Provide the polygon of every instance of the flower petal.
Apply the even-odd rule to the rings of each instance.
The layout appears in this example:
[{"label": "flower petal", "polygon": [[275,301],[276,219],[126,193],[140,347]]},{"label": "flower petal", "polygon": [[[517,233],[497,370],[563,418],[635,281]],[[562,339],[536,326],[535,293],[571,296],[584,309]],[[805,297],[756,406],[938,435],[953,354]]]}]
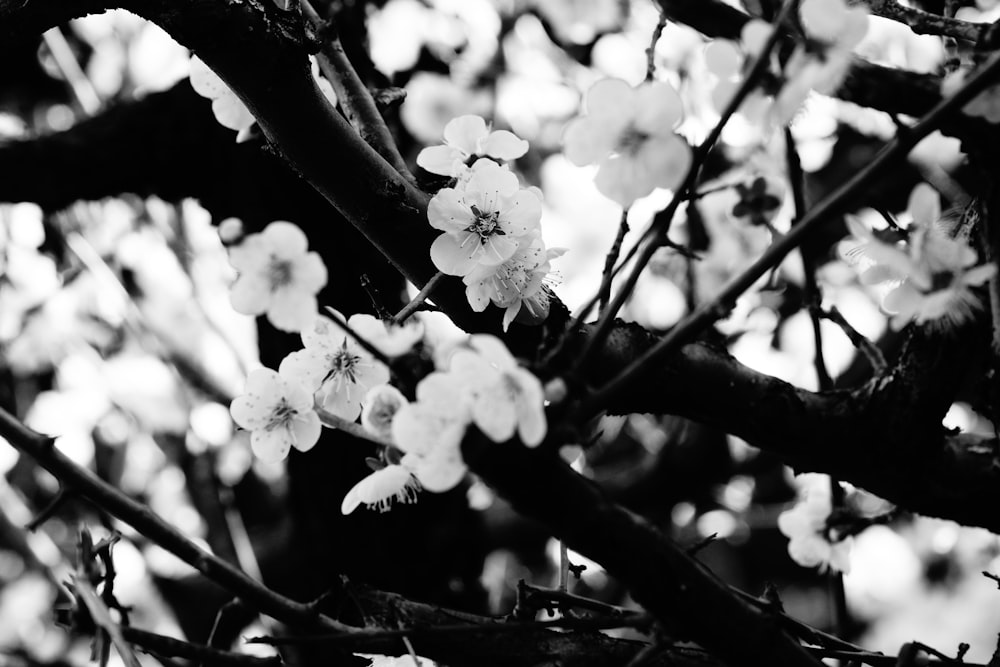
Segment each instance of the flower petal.
[{"label": "flower petal", "polygon": [[464,115],[453,119],[445,126],[443,133],[446,144],[459,150],[466,155],[472,155],[477,153],[479,141],[488,135],[488,128],[484,118],[474,115]]},{"label": "flower petal", "polygon": [[292,435],[287,428],[280,427],[271,429],[252,431],[250,440],[252,453],[266,463],[278,463],[287,457],[293,443]]},{"label": "flower petal", "polygon": [[464,193],[452,188],[442,188],[429,202],[427,215],[429,224],[436,229],[448,232],[458,232],[464,230],[474,221],[475,217],[465,199]]},{"label": "flower petal", "polygon": [[309,327],[312,323],[317,314],[318,303],[316,297],[298,290],[290,289],[286,287],[276,291],[266,313],[268,321],[279,330],[290,332],[299,332]]},{"label": "flower petal", "polygon": [[292,445],[298,450],[304,452],[310,450],[318,441],[322,428],[320,420],[316,412],[311,410],[298,415],[289,422],[293,438]]},{"label": "flower petal", "polygon": [[261,233],[262,237],[268,244],[270,250],[273,254],[282,259],[291,259],[296,258],[306,253],[308,246],[308,240],[304,232],[295,224],[285,221],[273,221]]},{"label": "flower petal", "polygon": [[529,148],[529,143],[519,138],[511,132],[504,130],[501,130],[490,133],[482,147],[483,153],[491,157],[502,160],[514,160],[526,154]]},{"label": "flower petal", "polygon": [[452,146],[440,145],[423,148],[417,156],[417,165],[431,173],[446,176],[457,176],[456,164],[462,165],[463,159],[462,152]]},{"label": "flower petal", "polygon": [[437,269],[448,275],[464,276],[476,266],[477,262],[473,257],[481,250],[478,235],[466,232],[460,235],[444,233],[437,237],[430,247],[430,255],[433,263]]}]

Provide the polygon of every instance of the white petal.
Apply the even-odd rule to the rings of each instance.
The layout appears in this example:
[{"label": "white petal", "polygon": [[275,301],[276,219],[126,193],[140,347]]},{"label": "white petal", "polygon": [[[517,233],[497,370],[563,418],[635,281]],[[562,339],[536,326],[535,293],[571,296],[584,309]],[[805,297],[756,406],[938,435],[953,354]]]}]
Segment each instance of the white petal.
[{"label": "white petal", "polygon": [[446,125],[443,133],[445,141],[448,145],[456,148],[466,155],[476,154],[480,140],[488,134],[487,124],[483,118],[473,115],[464,115],[453,119]]},{"label": "white petal", "polygon": [[253,430],[250,438],[252,453],[266,463],[278,463],[287,457],[293,443],[291,433],[285,428],[275,428],[264,430]]},{"label": "white petal", "polygon": [[262,368],[250,372],[247,378],[244,393],[232,401],[230,412],[235,422],[244,429],[254,430],[263,428],[271,423],[274,410],[284,397],[285,386],[280,377],[274,370]]},{"label": "white petal", "polygon": [[514,160],[526,154],[529,148],[529,143],[519,138],[509,131],[501,130],[490,133],[490,134],[483,146],[483,152],[487,155],[494,158],[504,160]]},{"label": "white petal", "polygon": [[269,322],[278,329],[287,332],[299,332],[311,325],[317,314],[318,303],[316,297],[310,294],[284,288],[277,290],[268,308],[266,315]]},{"label": "white petal", "polygon": [[266,226],[262,233],[262,238],[267,242],[270,249],[278,258],[289,259],[297,258],[306,253],[308,246],[308,240],[304,232],[295,224],[285,221],[274,221]]},{"label": "white petal", "polygon": [[428,222],[432,227],[448,232],[458,232],[465,229],[474,221],[475,217],[465,200],[464,193],[451,188],[442,188],[430,201],[428,205]]},{"label": "white petal", "polygon": [[236,312],[247,315],[259,315],[264,313],[269,307],[272,297],[270,285],[265,276],[257,273],[244,273],[237,278],[230,291],[230,303]]},{"label": "white petal", "polygon": [[310,410],[297,416],[290,421],[290,426],[294,439],[292,444],[297,450],[305,452],[312,448],[317,442],[320,436],[322,426],[316,411]]},{"label": "white petal", "polygon": [[441,145],[423,148],[417,158],[417,165],[429,172],[445,176],[458,176],[456,165],[461,165],[463,161],[462,152],[450,146]]},{"label": "white petal", "polygon": [[437,269],[449,275],[463,276],[473,269],[477,263],[475,256],[481,250],[478,235],[470,233],[456,234],[443,233],[435,239],[430,249],[431,260]]}]

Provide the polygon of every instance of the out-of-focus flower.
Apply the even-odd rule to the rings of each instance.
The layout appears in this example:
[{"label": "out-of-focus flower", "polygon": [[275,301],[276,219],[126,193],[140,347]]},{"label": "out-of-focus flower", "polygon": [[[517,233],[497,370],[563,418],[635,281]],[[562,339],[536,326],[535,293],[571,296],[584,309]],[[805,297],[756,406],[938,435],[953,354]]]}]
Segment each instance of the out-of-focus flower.
[{"label": "out-of-focus flower", "polygon": [[600,163],[595,182],[601,193],[625,207],[631,206],[634,201],[649,194],[657,187],[675,189],[681,184],[691,164],[691,150],[687,143],[672,131],[681,118],[681,103],[677,92],[667,83],[644,83],[635,89],[620,79],[605,79],[594,84],[586,94],[587,113],[569,123],[564,136],[565,154],[569,160],[579,166]]},{"label": "out-of-focus flower", "polygon": [[364,504],[369,509],[385,512],[390,509],[393,501],[406,504],[415,502],[420,488],[419,483],[407,468],[401,465],[393,464],[379,469],[364,478],[348,491],[342,503],[341,510],[344,515],[352,513],[359,505]]},{"label": "out-of-focus flower", "polygon": [[240,273],[230,292],[231,303],[237,312],[250,315],[265,314],[273,326],[284,331],[299,331],[308,326],[316,316],[317,306],[316,294],[327,282],[327,270],[317,252],[307,252],[307,237],[295,224],[282,221],[271,222],[261,233],[249,235],[238,245],[229,248],[230,263]]},{"label": "out-of-focus flower", "polygon": [[[995,85],[987,88],[962,108],[962,112],[968,116],[981,117],[990,123],[1000,123],[1000,85]],[[941,92],[943,96],[950,96],[961,88],[970,72],[964,69],[960,69],[946,76],[941,85]]]},{"label": "out-of-focus flower", "polygon": [[546,249],[541,239],[536,238],[529,244],[522,245],[510,259],[497,266],[479,266],[463,278],[467,286],[466,293],[471,307],[479,313],[491,302],[504,309],[503,328],[507,329],[524,307],[531,322],[540,322],[548,316],[551,294],[545,287],[545,281],[551,270],[550,261],[565,253],[562,249]]},{"label": "out-of-focus flower", "polygon": [[442,492],[452,489],[462,481],[467,469],[461,457],[460,445],[470,418],[470,411],[466,397],[454,381],[443,373],[435,372],[425,377],[418,386],[416,392],[416,402],[402,406],[396,413],[391,426],[393,442],[404,454],[401,464],[413,473],[424,489],[433,492]]},{"label": "out-of-focus flower", "polygon": [[255,455],[264,461],[271,463],[280,461],[287,457],[292,446],[303,452],[311,449],[318,441],[321,429],[319,417],[313,409],[313,400],[311,394],[296,382],[290,381],[275,371],[265,368],[252,371],[248,376],[244,393],[233,400],[229,410],[235,422],[244,429],[251,431],[251,447]]},{"label": "out-of-focus flower", "polygon": [[[293,352],[284,358],[279,369],[282,374],[299,382],[308,390],[315,393],[324,409],[341,418],[353,422],[361,412],[363,398],[372,387],[389,382],[389,372],[385,365],[375,359],[346,332],[332,320],[324,316],[316,316],[311,327],[302,330],[302,339],[305,349]],[[373,323],[382,328],[381,323],[370,315],[356,314],[346,322],[355,331]]]},{"label": "out-of-focus flower", "polygon": [[537,196],[531,192],[520,188],[516,176],[491,160],[481,159],[473,165],[471,176],[463,189],[443,188],[431,200],[428,207],[428,219],[432,227],[444,231],[431,245],[431,259],[438,269],[449,275],[465,276],[480,264],[496,266],[509,259],[519,247],[519,239],[538,230],[541,214],[541,204]]},{"label": "out-of-focus flower", "polygon": [[507,130],[492,131],[483,118],[475,115],[465,115],[454,119],[447,124],[444,130],[444,145],[433,146],[424,148],[417,157],[417,164],[429,172],[445,176],[460,177],[468,168],[466,162],[473,156],[491,158],[504,161],[514,160],[524,155],[528,149],[528,143]]},{"label": "out-of-focus flower", "polygon": [[785,82],[775,100],[773,113],[779,125],[787,124],[812,90],[822,94],[830,94],[838,88],[846,75],[850,65],[851,51],[863,40],[868,28],[868,10],[862,6],[849,6],[842,0],[803,0],[799,9],[803,26],[808,37],[815,42],[810,48],[799,46],[789,59],[784,70]]},{"label": "out-of-focus flower", "polygon": [[387,440],[391,439],[392,431],[392,422],[399,409],[408,404],[407,398],[397,389],[390,384],[381,384],[370,388],[363,401],[363,407],[361,415],[361,422],[363,427],[372,434]]},{"label": "out-of-focus flower", "polygon": [[782,513],[778,519],[779,530],[789,538],[788,551],[793,560],[803,567],[818,567],[823,571],[830,569],[846,573],[849,569],[850,539],[835,541],[831,540],[827,525],[832,509],[831,495],[829,478],[825,475],[807,474],[796,478],[800,488],[800,500],[793,508]]},{"label": "out-of-focus flower", "polygon": [[451,358],[449,376],[454,377],[470,404],[472,420],[494,442],[503,442],[518,434],[525,445],[532,447],[539,445],[544,438],[547,430],[544,408],[544,392],[540,381],[529,371],[519,366],[504,344],[498,338],[488,335],[475,335],[470,338],[469,348],[457,350]]}]

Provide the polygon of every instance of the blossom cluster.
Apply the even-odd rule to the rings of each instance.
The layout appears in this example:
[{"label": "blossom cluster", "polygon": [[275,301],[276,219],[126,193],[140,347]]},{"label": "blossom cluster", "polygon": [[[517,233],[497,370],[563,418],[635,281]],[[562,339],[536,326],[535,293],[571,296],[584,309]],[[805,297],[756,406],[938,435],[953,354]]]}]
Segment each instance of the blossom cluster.
[{"label": "blossom cluster", "polygon": [[420,489],[441,493],[457,486],[467,473],[459,447],[470,423],[498,443],[519,436],[526,446],[538,446],[547,431],[540,380],[519,365],[501,341],[491,336],[474,336],[443,359],[442,367],[419,381],[413,403],[389,383],[392,377],[388,362],[411,351],[424,337],[424,325],[415,319],[403,324],[389,323],[362,313],[346,318],[329,308],[330,317],[317,314],[315,292],[321,284],[303,233],[289,222],[274,222],[259,234],[251,234],[230,249],[232,263],[241,271],[230,296],[239,311],[266,315],[277,325],[309,321],[300,331],[303,348],[284,357],[277,371],[264,368],[250,372],[243,394],[234,399],[229,410],[235,423],[250,432],[251,450],[264,462],[281,462],[293,448],[308,452],[320,438],[321,426],[344,427],[357,421],[383,449],[382,463],[346,494],[341,509],[348,514],[362,504],[385,512],[393,501],[412,503]]},{"label": "blossom cluster", "polygon": [[440,189],[428,205],[428,222],[443,233],[434,240],[430,250],[432,262],[444,274],[462,277],[471,308],[481,313],[491,303],[505,310],[503,321],[504,330],[520,313],[524,322],[539,322],[547,316],[550,296],[545,280],[551,269],[550,261],[562,252],[546,248],[541,238],[541,199],[535,191],[521,187],[517,177],[504,162],[524,155],[529,145],[508,131],[492,131],[481,117],[468,115],[453,119],[444,130],[445,145],[425,148],[418,157],[418,164],[428,171],[455,178],[454,186]]},{"label": "blossom cluster", "polygon": [[827,525],[832,511],[830,480],[825,474],[804,474],[796,478],[800,488],[800,498],[795,506],[778,516],[778,529],[789,538],[788,551],[794,561],[804,567],[818,567],[822,570],[830,569],[847,573],[850,565],[849,559],[851,546],[851,539],[837,540]]},{"label": "blossom cluster", "polygon": [[852,236],[840,244],[840,252],[845,259],[859,267],[861,282],[865,284],[884,284],[891,287],[882,300],[883,309],[892,314],[890,325],[897,330],[911,322],[949,327],[967,320],[980,305],[980,298],[972,289],[986,282],[995,274],[996,266],[991,263],[977,265],[977,255],[966,239],[949,234],[942,219],[938,194],[927,184],[919,184],[910,195],[909,210],[913,223],[908,227],[905,241],[891,242],[881,239],[856,218],[847,217]]}]

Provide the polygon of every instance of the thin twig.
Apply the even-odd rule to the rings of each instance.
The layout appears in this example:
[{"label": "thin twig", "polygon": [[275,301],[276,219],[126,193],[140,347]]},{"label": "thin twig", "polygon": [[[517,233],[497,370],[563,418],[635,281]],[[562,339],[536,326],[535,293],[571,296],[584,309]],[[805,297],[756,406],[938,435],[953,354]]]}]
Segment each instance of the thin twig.
[{"label": "thin twig", "polygon": [[346,333],[366,351],[379,361],[386,365],[392,367],[392,362],[390,358],[366,339],[354,330],[342,316],[335,310],[328,306],[324,308],[328,313],[329,317]]},{"label": "thin twig", "polygon": [[656,46],[660,39],[668,19],[666,12],[661,10],[657,23],[651,36],[650,43],[646,51],[647,61],[646,82],[655,80],[655,75],[656,65],[655,60]]},{"label": "thin twig", "polygon": [[299,0],[303,13],[321,41],[321,49],[318,58],[322,71],[334,88],[340,104],[349,120],[363,139],[405,178],[411,182],[415,181],[396,145],[391,133],[379,111],[371,94],[349,60],[337,34],[328,21],[321,18],[308,0]]},{"label": "thin twig", "polygon": [[836,307],[832,306],[828,309],[820,309],[819,316],[828,320],[839,326],[854,346],[864,354],[869,361],[876,375],[882,374],[887,367],[887,363],[880,349],[870,340],[853,327]]},{"label": "thin twig", "polygon": [[280,656],[270,656],[264,657],[228,651],[193,643],[131,627],[121,627],[121,634],[125,640],[139,647],[145,652],[167,657],[173,657],[199,661],[206,665],[217,665],[225,667],[275,667],[282,664]]},{"label": "thin twig", "polygon": [[413,299],[402,308],[391,320],[395,324],[402,324],[411,316],[421,308],[428,297],[440,283],[444,278],[446,274],[439,270],[424,286]]},{"label": "thin twig", "polygon": [[315,409],[320,419],[320,422],[325,426],[343,431],[356,438],[362,439],[384,447],[392,446],[393,443],[370,432],[362,426],[354,422],[350,422],[316,405]]},{"label": "thin twig", "polygon": [[54,447],[54,439],[29,429],[7,412],[0,408],[0,435],[20,451],[33,459],[75,493],[87,499],[132,527],[158,545],[190,565],[216,583],[237,595],[250,606],[281,621],[295,626],[349,631],[352,627],[318,613],[306,605],[287,598],[260,584],[232,565],[207,552],[144,505],[136,501],[75,463]]},{"label": "thin twig", "polygon": [[620,223],[616,236],[606,258],[602,276],[601,287],[599,291],[598,310],[604,310],[610,297],[611,283],[611,275],[619,256],[624,238],[629,231],[628,216],[628,207],[622,211]]}]

